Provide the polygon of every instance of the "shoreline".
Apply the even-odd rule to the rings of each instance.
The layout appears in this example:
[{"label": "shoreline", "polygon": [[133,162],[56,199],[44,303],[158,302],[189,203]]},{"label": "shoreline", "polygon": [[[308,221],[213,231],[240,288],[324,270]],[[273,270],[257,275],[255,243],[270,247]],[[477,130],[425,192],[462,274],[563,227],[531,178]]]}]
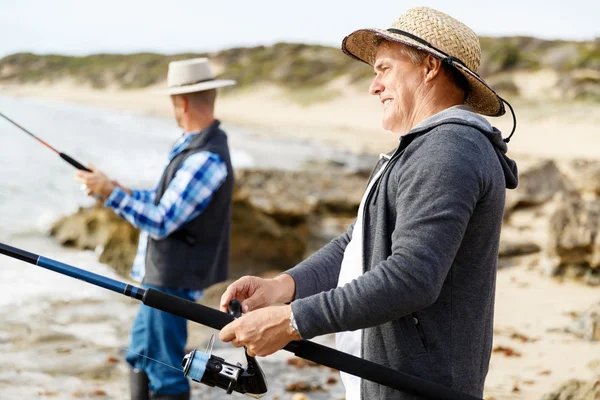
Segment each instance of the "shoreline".
[{"label": "shoreline", "polygon": [[[345,86],[343,82],[339,82],[335,86],[340,95],[325,102],[319,102],[309,105],[301,105],[289,93],[274,87],[264,87],[253,90],[246,89],[218,97],[215,113],[224,123],[245,127],[257,136],[308,140],[345,151],[376,154],[389,151],[397,146],[397,136],[381,128],[382,108],[377,99],[367,94],[366,87],[361,91]],[[600,103],[566,103],[535,101],[527,98],[512,101],[517,117],[517,129],[509,145],[509,154],[517,160],[532,157],[566,160],[575,158],[600,159],[600,137],[597,133],[600,122]],[[32,84],[26,85],[0,84],[0,93],[5,96],[92,105],[117,110],[172,118],[172,111],[169,97],[153,93],[156,87],[140,90],[119,90],[115,89],[97,90],[64,81],[53,84]],[[503,136],[507,137],[512,127],[512,119],[508,110],[501,118],[487,118],[491,123],[503,132]]]}]

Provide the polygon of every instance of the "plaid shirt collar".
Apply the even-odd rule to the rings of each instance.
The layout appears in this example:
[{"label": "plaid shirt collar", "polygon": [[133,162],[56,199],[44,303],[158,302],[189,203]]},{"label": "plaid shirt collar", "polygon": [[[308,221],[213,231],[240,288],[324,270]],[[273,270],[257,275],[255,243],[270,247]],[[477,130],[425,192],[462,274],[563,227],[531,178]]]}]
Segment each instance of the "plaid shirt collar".
[{"label": "plaid shirt collar", "polygon": [[219,124],[219,121],[215,119],[209,126],[200,131],[191,132],[187,133],[183,133],[180,138],[176,141],[171,150],[168,157],[169,161],[170,161],[184,150],[185,150],[191,141],[195,136],[207,133],[215,124]]}]

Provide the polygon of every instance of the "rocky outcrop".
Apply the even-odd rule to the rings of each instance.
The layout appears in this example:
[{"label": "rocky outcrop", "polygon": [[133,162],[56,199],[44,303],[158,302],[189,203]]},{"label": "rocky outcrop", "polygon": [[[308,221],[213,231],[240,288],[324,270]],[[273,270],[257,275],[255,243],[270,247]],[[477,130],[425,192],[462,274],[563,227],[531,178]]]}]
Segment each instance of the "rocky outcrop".
[{"label": "rocky outcrop", "polygon": [[600,196],[600,162],[598,161],[576,159],[565,163],[561,167],[566,177],[573,185],[576,190],[582,194]]},{"label": "rocky outcrop", "polygon": [[526,255],[540,252],[540,246],[534,242],[528,241],[519,241],[503,240],[500,242],[499,253],[500,258],[508,257],[512,257]]},{"label": "rocky outcrop", "polygon": [[139,235],[139,231],[121,218],[111,210],[100,205],[89,208],[80,208],[75,214],[61,218],[52,225],[50,233],[58,242],[64,246],[87,250],[95,250],[100,253],[99,260],[114,267],[121,275],[126,275],[130,269],[134,259]]},{"label": "rocky outcrop", "polygon": [[567,182],[558,168],[555,162],[551,160],[534,160],[518,164],[519,170],[519,183],[517,189],[507,191],[506,198],[506,209],[509,211],[518,206],[528,207],[541,205],[551,200],[556,193],[563,191],[568,187]]},{"label": "rocky outcrop", "polygon": [[520,162],[519,187],[513,191],[507,191],[503,237],[500,247],[499,256],[505,258],[536,254],[540,257],[537,263],[547,275],[579,280],[592,285],[600,285],[600,162],[585,160],[571,160],[559,162],[533,159]]},{"label": "rocky outcrop", "polygon": [[600,272],[600,200],[596,199],[586,200],[577,193],[565,193],[555,198],[555,211],[550,215],[548,227],[549,231],[547,244],[542,259],[542,266],[549,275],[563,275],[567,272],[577,278],[582,278],[592,283],[597,279]]},{"label": "rocky outcrop", "polygon": [[542,400],[596,400],[600,398],[600,378],[589,382],[577,380],[570,380],[565,383],[557,390],[542,397]]},{"label": "rocky outcrop", "polygon": [[[262,274],[289,268],[342,232],[355,217],[368,175],[362,170],[354,172],[332,166],[324,165],[301,171],[251,170],[237,170],[233,202],[231,257],[231,276],[236,277],[242,274]],[[519,188],[507,191],[505,219],[499,253],[504,265],[514,264],[511,260],[521,257],[536,257],[532,265],[539,265],[547,275],[573,278],[595,285],[600,283],[600,163],[581,160],[562,162],[533,159],[520,162]],[[137,245],[138,232],[111,211],[99,206],[83,209],[53,224],[51,233],[60,243],[84,249],[94,249],[100,253],[100,260],[115,267],[119,273],[126,275],[132,263]]]},{"label": "rocky outcrop", "polygon": [[[236,174],[236,184],[233,197],[231,252],[231,276],[236,277],[245,274],[259,274],[274,270],[279,271],[291,267],[306,257],[308,252],[330,240],[344,230],[346,225],[329,224],[329,230],[321,229],[322,220],[336,219],[343,222],[355,216],[366,182],[364,175],[345,173],[341,171],[306,171],[302,172],[253,170],[238,170]],[[112,211],[98,204],[90,208],[80,209],[74,214],[58,220],[51,228],[50,234],[63,245],[84,249],[97,250],[100,254],[100,261],[112,265],[123,277],[128,274],[135,256],[139,232]]]}]

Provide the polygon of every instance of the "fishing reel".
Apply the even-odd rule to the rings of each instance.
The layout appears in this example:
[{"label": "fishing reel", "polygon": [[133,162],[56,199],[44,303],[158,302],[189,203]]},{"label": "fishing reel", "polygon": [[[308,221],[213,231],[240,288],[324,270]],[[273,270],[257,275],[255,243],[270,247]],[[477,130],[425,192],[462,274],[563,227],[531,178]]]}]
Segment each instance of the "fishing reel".
[{"label": "fishing reel", "polygon": [[[257,361],[254,357],[250,357],[245,348],[245,353],[247,364],[245,369],[241,363],[232,364],[227,362],[222,358],[212,355],[212,349],[214,341],[214,334],[213,334],[204,353],[194,350],[186,355],[182,362],[184,376],[188,377],[197,382],[205,384],[212,387],[218,387],[226,390],[227,394],[231,394],[233,391],[255,398],[262,398],[267,391],[267,385],[266,378],[262,370]],[[241,305],[237,300],[233,300],[229,305],[230,314],[237,318],[241,315]]]}]

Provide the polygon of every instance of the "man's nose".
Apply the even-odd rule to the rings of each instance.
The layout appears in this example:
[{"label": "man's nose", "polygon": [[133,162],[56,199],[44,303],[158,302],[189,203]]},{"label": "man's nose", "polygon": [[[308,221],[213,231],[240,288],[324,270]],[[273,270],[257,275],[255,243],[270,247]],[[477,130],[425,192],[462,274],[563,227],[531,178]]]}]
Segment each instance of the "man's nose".
[{"label": "man's nose", "polygon": [[369,93],[372,95],[379,95],[383,90],[383,86],[378,76],[376,76],[373,80],[369,88]]}]

